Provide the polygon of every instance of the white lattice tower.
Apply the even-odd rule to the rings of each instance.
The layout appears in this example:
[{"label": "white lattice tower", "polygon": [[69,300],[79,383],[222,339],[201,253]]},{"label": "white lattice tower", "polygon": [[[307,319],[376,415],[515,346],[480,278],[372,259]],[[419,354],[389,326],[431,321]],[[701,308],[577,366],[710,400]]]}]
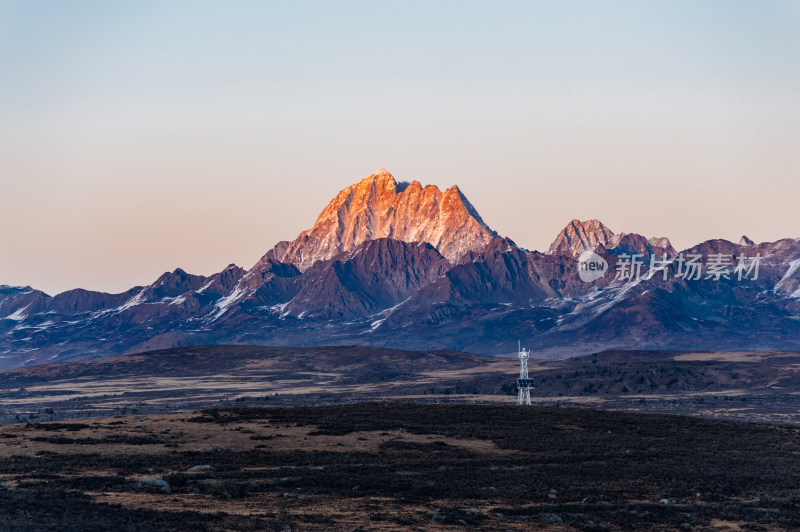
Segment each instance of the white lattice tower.
[{"label": "white lattice tower", "polygon": [[531,400],[530,391],[531,387],[529,382],[528,367],[529,351],[523,348],[519,348],[518,355],[520,362],[520,375],[518,381],[518,405],[531,405]]}]

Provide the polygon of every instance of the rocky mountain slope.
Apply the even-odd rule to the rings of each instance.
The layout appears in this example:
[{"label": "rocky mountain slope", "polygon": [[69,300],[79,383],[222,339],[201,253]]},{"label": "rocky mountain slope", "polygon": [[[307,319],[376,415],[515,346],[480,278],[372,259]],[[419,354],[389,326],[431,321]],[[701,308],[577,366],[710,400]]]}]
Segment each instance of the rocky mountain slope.
[{"label": "rocky mountain slope", "polygon": [[[339,193],[323,212],[314,226],[292,242],[281,242],[248,271],[233,264],[213,276],[192,275],[180,269],[164,274],[151,284],[113,295],[77,289],[51,296],[31,288],[0,286],[0,369],[47,362],[90,358],[162,348],[224,343],[279,345],[361,344],[422,350],[457,349],[489,354],[514,352],[517,338],[546,356],[563,357],[610,348],[800,349],[800,238],[755,244],[744,236],[739,243],[713,239],[678,253],[666,238],[655,239],[632,233],[615,233],[598,221],[571,221],[557,236],[547,253],[525,250],[490,229],[456,186],[442,193],[437,187],[399,183],[382,169]],[[581,281],[577,256],[591,249],[607,262],[607,272],[592,282]],[[757,271],[735,270],[740,258],[760,257]],[[666,252],[671,262],[649,277],[651,255],[662,258]],[[701,276],[687,275],[687,261],[697,256],[703,269]],[[714,262],[728,262],[721,275],[713,275]],[[641,255],[638,266],[630,267],[631,254]]]}]

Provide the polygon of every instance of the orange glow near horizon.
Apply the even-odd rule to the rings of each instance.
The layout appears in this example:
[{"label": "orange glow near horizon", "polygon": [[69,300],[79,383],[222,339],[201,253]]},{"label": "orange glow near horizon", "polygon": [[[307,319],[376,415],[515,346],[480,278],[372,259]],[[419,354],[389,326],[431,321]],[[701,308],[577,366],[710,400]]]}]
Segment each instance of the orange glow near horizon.
[{"label": "orange glow near horizon", "polygon": [[457,183],[490,227],[528,249],[545,250],[570,219],[599,219],[613,231],[668,237],[679,250],[713,237],[737,241],[744,234],[759,242],[800,236],[800,149],[800,78],[796,66],[800,48],[800,11],[794,3],[628,3],[618,6],[579,1],[572,8],[555,3],[455,4],[404,3],[352,4],[200,4],[179,1],[170,3],[94,4],[51,3],[46,10],[26,1],[0,4],[0,284],[29,285],[52,294],[76,287],[115,292],[151,282],[163,272],[180,267],[191,273],[209,275],[233,262],[248,269],[279,240],[290,240],[309,227],[336,192],[383,166],[399,181],[417,180],[445,189]]}]

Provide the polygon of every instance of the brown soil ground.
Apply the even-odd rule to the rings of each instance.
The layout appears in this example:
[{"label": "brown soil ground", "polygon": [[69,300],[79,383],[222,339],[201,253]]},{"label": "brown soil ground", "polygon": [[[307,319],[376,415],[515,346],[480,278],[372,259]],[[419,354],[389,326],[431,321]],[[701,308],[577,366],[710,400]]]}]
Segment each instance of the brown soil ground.
[{"label": "brown soil ground", "polygon": [[[76,422],[13,424],[0,429],[0,530],[534,530],[800,530],[800,427],[570,408],[489,405],[370,403],[331,406],[209,410],[193,414],[133,416]],[[170,494],[141,481],[148,477],[168,482]],[[212,467],[191,472],[198,464]]]}]

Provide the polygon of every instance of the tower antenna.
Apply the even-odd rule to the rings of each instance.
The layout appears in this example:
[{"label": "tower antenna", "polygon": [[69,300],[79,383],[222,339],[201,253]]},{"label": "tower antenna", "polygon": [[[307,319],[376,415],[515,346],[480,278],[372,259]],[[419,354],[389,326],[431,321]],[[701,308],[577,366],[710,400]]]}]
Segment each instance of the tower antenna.
[{"label": "tower antenna", "polygon": [[518,339],[518,357],[520,360],[520,374],[517,380],[518,394],[518,405],[531,405],[530,389],[534,388],[533,379],[530,379],[528,373],[528,360],[530,352],[527,350],[521,347],[521,343]]}]

